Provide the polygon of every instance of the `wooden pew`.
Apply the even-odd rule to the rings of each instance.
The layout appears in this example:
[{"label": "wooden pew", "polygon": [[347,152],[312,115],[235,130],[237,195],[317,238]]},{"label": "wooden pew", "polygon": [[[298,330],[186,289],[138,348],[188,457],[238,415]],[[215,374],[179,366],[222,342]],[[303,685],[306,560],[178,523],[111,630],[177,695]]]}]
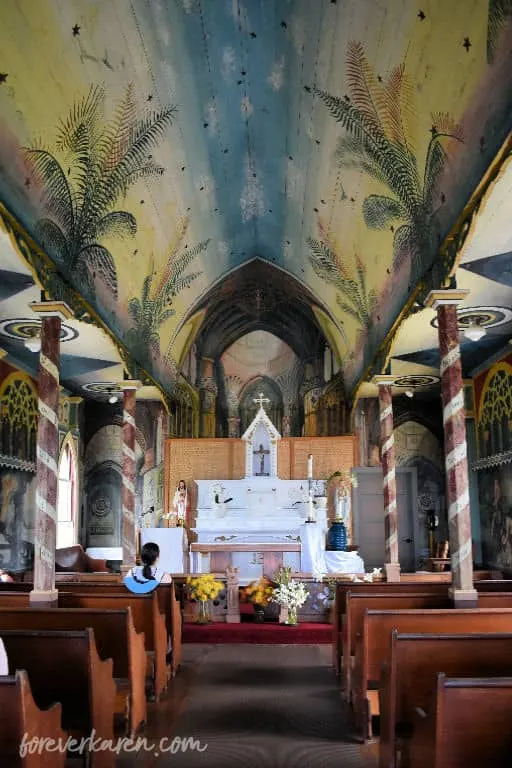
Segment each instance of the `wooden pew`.
[{"label": "wooden pew", "polygon": [[[56,768],[64,768],[66,757],[65,745],[67,736],[61,727],[62,706],[56,702],[47,709],[42,710],[35,704],[30,687],[28,676],[26,670],[17,670],[14,675],[0,676],[0,709],[2,713],[0,720],[0,751],[2,758],[2,764],[11,768],[45,768],[49,763]],[[54,751],[35,751],[33,755],[28,753],[28,745],[34,738],[41,746],[45,739],[53,741]],[[20,754],[20,745],[23,749],[26,754]],[[51,746],[51,742],[46,742]],[[61,749],[56,749],[59,745]]]},{"label": "wooden pew", "polygon": [[512,677],[460,679],[450,678],[439,672],[429,712],[419,711],[415,714],[417,722],[411,742],[411,765],[415,768],[466,768],[470,766],[487,766],[494,768],[509,768],[512,763],[512,728],[511,724],[512,702]]},{"label": "wooden pew", "polygon": [[160,608],[156,591],[146,595],[135,595],[125,590],[124,592],[111,594],[94,592],[59,592],[59,607],[70,608],[77,608],[118,610],[122,608],[130,607],[136,631],[144,634],[146,654],[152,682],[155,699],[158,700],[167,687],[168,677],[166,658],[167,642],[167,634],[165,618]]},{"label": "wooden pew", "polygon": [[512,609],[431,609],[427,611],[415,610],[365,610],[361,637],[357,639],[355,662],[352,677],[352,698],[357,727],[365,740],[371,737],[371,717],[379,713],[378,687],[380,679],[382,665],[390,654],[392,631],[396,630],[401,634],[479,634],[512,633]]},{"label": "wooden pew", "polygon": [[[387,582],[354,582],[340,583],[336,584],[335,598],[332,613],[333,637],[333,665],[339,675],[341,671],[341,661],[343,657],[342,634],[343,617],[346,611],[346,597],[347,593],[355,594],[362,593],[368,594],[372,593],[387,594],[433,593],[441,595],[448,595],[448,591],[451,585],[451,574],[447,574],[450,578],[426,581],[417,579],[413,581]],[[512,591],[512,580],[483,578],[477,579],[478,572],[476,572],[474,586],[478,593],[487,592]],[[480,575],[490,576],[495,572],[480,572]],[[405,574],[404,577],[410,578],[421,574]],[[439,577],[443,574],[434,574]]]},{"label": "wooden pew", "polygon": [[0,591],[0,607],[29,607],[29,592],[9,591]]},{"label": "wooden pew", "polygon": [[[171,673],[174,678],[182,662],[182,621],[180,604],[176,596],[176,586],[174,581],[169,584],[160,584],[156,591],[161,609],[165,617],[168,635],[171,639],[172,652],[171,657]],[[92,583],[81,580],[74,582],[68,581],[64,583],[56,583],[58,590],[62,592],[96,594],[116,594],[127,595],[131,594],[118,577],[116,581],[112,580]],[[0,583],[0,605],[18,605],[7,598],[8,603],[2,603],[3,594],[17,592],[30,592],[33,588],[33,584],[29,583]],[[115,576],[112,574],[84,574],[81,576]]]},{"label": "wooden pew", "polygon": [[396,747],[399,733],[402,737],[401,762],[409,763],[403,754],[407,753],[416,708],[428,710],[437,675],[441,670],[450,676],[465,677],[481,676],[486,677],[498,677],[508,674],[512,668],[512,634],[466,634],[462,635],[416,634],[400,634],[394,630],[391,637],[390,655],[382,665],[379,695],[380,725],[379,734],[379,768],[395,768],[397,764]]},{"label": "wooden pew", "polygon": [[117,689],[116,711],[121,711],[125,717],[128,732],[132,737],[147,718],[147,706],[145,692],[146,659],[145,655],[144,634],[135,632],[130,607],[119,610],[68,609],[64,608],[46,609],[20,608],[0,608],[0,638],[4,629],[39,630],[83,630],[89,627],[93,629],[98,654],[101,659],[113,659],[113,672]]},{"label": "wooden pew", "polygon": [[345,697],[350,698],[351,684],[352,657],[354,657],[357,635],[361,633],[364,610],[375,609],[387,610],[394,609],[409,609],[450,608],[452,603],[448,596],[447,590],[442,591],[432,590],[431,592],[421,593],[406,592],[402,594],[389,591],[385,593],[374,592],[368,593],[348,591],[345,595],[345,613],[343,617],[342,634],[343,662],[343,674]]},{"label": "wooden pew", "polygon": [[[82,631],[2,630],[2,638],[9,661],[9,665],[13,670],[23,669],[27,671],[33,696],[38,707],[45,708],[57,701],[62,704],[62,727],[72,736],[78,738],[88,738],[94,730],[94,737],[110,741],[114,746],[114,711],[116,691],[112,660],[102,661],[98,656],[93,630],[87,629]],[[90,765],[94,768],[115,768],[115,753],[110,750],[90,752]]]}]

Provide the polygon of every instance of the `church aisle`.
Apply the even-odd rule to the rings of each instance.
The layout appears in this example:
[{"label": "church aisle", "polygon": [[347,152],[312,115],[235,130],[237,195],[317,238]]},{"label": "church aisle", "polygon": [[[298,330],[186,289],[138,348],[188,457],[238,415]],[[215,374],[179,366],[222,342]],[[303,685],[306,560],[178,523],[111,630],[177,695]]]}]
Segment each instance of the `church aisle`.
[{"label": "church aisle", "polygon": [[369,752],[351,739],[347,709],[341,699],[330,663],[330,646],[225,645],[196,646],[185,646],[188,660],[179,676],[184,675],[181,685],[186,687],[178,707],[162,702],[152,714],[145,733],[150,741],[162,737],[195,738],[205,748],[203,752],[191,751],[156,756],[148,754],[122,758],[118,764],[123,767],[182,768],[298,768],[374,768],[377,762],[374,749]]}]

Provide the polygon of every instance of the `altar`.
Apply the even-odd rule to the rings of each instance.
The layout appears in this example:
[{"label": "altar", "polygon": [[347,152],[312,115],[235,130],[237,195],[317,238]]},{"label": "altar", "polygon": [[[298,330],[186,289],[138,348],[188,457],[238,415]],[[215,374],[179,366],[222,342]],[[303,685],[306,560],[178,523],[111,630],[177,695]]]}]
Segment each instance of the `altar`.
[{"label": "altar", "polygon": [[245,477],[241,479],[214,480],[208,479],[196,479],[197,497],[196,522],[192,530],[198,537],[191,550],[191,571],[196,572],[215,570],[225,565],[222,553],[229,553],[229,565],[239,568],[239,577],[242,584],[265,575],[271,576],[270,568],[278,569],[279,565],[288,566],[295,572],[311,572],[310,546],[305,542],[301,545],[305,529],[314,529],[320,548],[324,551],[328,524],[324,482],[313,480],[313,456],[308,457],[308,476],[301,479],[279,479],[277,472],[277,445],[281,437],[263,409],[264,398],[260,395],[258,413],[242,438],[245,444]]}]

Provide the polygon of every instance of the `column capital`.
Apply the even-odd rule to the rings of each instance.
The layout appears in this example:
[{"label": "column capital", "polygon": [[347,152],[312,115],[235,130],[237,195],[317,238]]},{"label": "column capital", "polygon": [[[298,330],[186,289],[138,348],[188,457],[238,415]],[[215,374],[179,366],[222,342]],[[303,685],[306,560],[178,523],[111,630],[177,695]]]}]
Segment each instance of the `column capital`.
[{"label": "column capital", "polygon": [[379,386],[391,386],[395,383],[396,376],[390,375],[380,374],[382,375],[377,375],[372,378],[372,383],[373,383]]},{"label": "column capital", "polygon": [[33,312],[42,317],[59,317],[61,321],[68,320],[73,318],[73,314],[70,308],[65,302],[57,301],[44,301],[42,302],[33,302],[29,305]]},{"label": "column capital", "polygon": [[425,300],[425,307],[431,307],[435,310],[444,305],[459,305],[466,299],[470,292],[468,289],[447,289],[443,290],[432,290],[427,296]]},{"label": "column capital", "polygon": [[137,380],[124,380],[120,382],[119,381],[118,385],[123,392],[131,390],[139,390],[143,386],[141,381]]}]

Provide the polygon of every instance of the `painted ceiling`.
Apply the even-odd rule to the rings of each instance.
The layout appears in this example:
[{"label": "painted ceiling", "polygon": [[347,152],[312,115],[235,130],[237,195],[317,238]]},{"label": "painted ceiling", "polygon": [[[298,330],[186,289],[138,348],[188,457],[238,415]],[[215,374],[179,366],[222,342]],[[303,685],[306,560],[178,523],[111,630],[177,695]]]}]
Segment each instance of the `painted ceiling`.
[{"label": "painted ceiling", "polygon": [[[163,389],[171,389],[186,348],[208,320],[208,297],[222,295],[226,314],[231,311],[229,294],[221,288],[249,263],[264,264],[301,290],[318,325],[341,362],[347,390],[352,392],[365,374],[419,279],[430,271],[441,246],[511,129],[512,3],[507,0],[233,0],[3,0],[0,10],[0,220],[12,216],[50,259],[64,285],[72,286],[134,361],[145,368]],[[495,273],[510,287],[510,240],[495,238],[491,248],[485,237],[457,273],[469,281],[492,280]],[[398,362],[435,367],[433,359],[408,361],[402,356],[417,352],[423,331],[417,315],[409,320],[416,340],[393,351]],[[485,297],[487,306],[511,301],[507,291],[495,298]],[[56,279],[35,269],[51,288]],[[112,361],[111,342],[102,358]]]}]

